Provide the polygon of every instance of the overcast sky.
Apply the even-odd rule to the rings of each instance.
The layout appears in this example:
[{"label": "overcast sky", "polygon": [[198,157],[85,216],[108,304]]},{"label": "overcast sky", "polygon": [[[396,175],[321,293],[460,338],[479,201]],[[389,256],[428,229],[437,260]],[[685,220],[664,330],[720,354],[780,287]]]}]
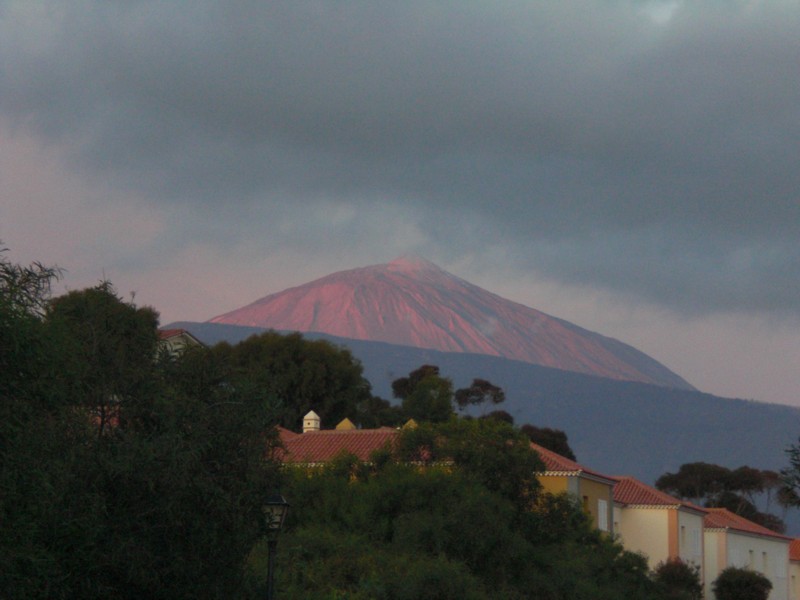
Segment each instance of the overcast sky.
[{"label": "overcast sky", "polygon": [[108,277],[121,293],[160,310],[163,322],[207,319],[267,295],[335,271],[389,261],[401,254],[415,253],[490,291],[629,343],[654,357],[705,392],[800,405],[800,7],[797,1],[556,0],[552,2],[338,1],[0,0],[0,239],[14,261],[55,263],[67,270],[61,288],[80,289]]}]

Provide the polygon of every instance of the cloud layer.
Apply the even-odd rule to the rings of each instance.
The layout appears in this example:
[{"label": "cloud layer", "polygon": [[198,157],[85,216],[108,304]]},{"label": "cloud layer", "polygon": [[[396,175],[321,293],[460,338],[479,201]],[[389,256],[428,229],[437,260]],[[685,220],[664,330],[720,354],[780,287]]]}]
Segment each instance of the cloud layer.
[{"label": "cloud layer", "polygon": [[[144,282],[157,265],[161,283],[186,267],[192,257],[280,270],[279,261],[316,262],[318,275],[340,268],[382,262],[409,250],[425,255],[464,276],[484,271],[536,278],[567,289],[590,289],[694,318],[744,314],[795,321],[800,315],[800,44],[800,5],[793,0],[708,2],[646,0],[494,3],[452,1],[238,2],[199,0],[195,2],[67,0],[0,0],[0,154],[5,198],[0,199],[0,238],[13,249],[26,222],[31,237],[65,222],[74,234],[71,257],[88,264],[92,255]],[[223,296],[241,305],[269,289],[247,282],[243,297]],[[302,284],[285,265],[282,281]],[[235,304],[216,307],[209,315],[235,308]]]}]

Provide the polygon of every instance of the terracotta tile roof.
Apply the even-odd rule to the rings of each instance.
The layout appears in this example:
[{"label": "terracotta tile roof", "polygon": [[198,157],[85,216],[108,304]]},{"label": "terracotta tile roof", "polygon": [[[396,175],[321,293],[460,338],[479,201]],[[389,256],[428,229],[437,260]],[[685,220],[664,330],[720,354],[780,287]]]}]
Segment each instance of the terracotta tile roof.
[{"label": "terracotta tile roof", "polygon": [[576,476],[585,475],[591,478],[598,479],[612,485],[616,483],[613,478],[590,469],[574,461],[560,455],[535,443],[531,442],[531,448],[537,452],[545,466],[545,471],[542,475],[559,475]]},{"label": "terracotta tile roof", "polygon": [[343,451],[349,452],[355,455],[359,460],[366,461],[374,451],[392,445],[398,434],[398,430],[388,427],[376,429],[352,430],[329,430],[313,431],[299,434],[280,428],[279,433],[286,451],[282,458],[283,462],[294,463],[323,463],[331,460]]},{"label": "terracotta tile roof", "polygon": [[186,342],[200,346],[205,345],[188,330],[181,328],[174,328],[172,329],[158,329],[158,334],[159,340],[163,342],[176,341],[181,341]]},{"label": "terracotta tile roof", "polygon": [[705,514],[707,510],[696,505],[671,496],[630,476],[614,477],[617,482],[614,489],[614,501],[620,504],[631,506],[674,507],[681,507],[700,512]]},{"label": "terracotta tile roof", "polygon": [[800,561],[800,538],[794,538],[790,543],[789,552],[789,556],[790,560],[795,561]]},{"label": "terracotta tile roof", "polygon": [[708,513],[704,519],[704,529],[728,529],[744,533],[772,537],[787,540],[792,540],[789,537],[782,535],[742,517],[724,508],[709,508],[705,509]]},{"label": "terracotta tile roof", "polygon": [[159,338],[163,340],[183,334],[187,334],[189,332],[184,329],[159,329],[158,332]]}]

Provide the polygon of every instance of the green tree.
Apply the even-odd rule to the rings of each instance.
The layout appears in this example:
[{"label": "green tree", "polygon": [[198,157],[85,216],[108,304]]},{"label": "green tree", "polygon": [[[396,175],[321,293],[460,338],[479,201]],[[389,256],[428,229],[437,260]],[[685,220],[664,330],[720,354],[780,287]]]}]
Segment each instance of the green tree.
[{"label": "green tree", "polygon": [[[249,389],[227,385],[223,369],[207,351],[188,354],[173,361],[156,361],[154,347],[157,321],[151,309],[139,309],[117,297],[109,283],[48,302],[48,281],[55,273],[39,267],[18,267],[0,259],[0,478],[0,596],[28,598],[114,598],[241,597],[246,587],[245,559],[264,532],[262,509],[264,497],[281,483],[279,467],[269,456],[275,441],[272,408],[249,394]],[[98,436],[94,407],[100,402],[115,408]]]},{"label": "green tree", "polygon": [[392,405],[389,401],[379,397],[371,396],[361,401],[357,406],[356,421],[362,428],[369,429],[384,426],[396,427],[401,425],[406,421],[401,406]]},{"label": "green tree", "polygon": [[713,590],[717,600],[767,600],[772,588],[770,580],[760,573],[747,569],[735,567],[729,567],[722,571],[713,584]]},{"label": "green tree", "polygon": [[280,424],[295,431],[300,426],[302,417],[312,409],[320,416],[323,427],[332,427],[346,417],[357,421],[359,408],[371,400],[371,386],[363,375],[363,368],[347,349],[338,347],[324,340],[306,340],[299,334],[282,335],[275,332],[266,332],[249,338],[235,345],[220,343],[211,350],[229,369],[228,383],[235,387],[245,387],[264,398],[278,398],[282,404]]},{"label": "green tree", "polygon": [[[290,482],[286,492],[292,499],[292,510],[281,543],[278,587],[287,598],[474,598],[488,598],[554,600],[616,600],[625,597],[647,600],[660,598],[642,557],[628,553],[607,537],[592,531],[579,505],[564,495],[530,511],[520,511],[515,501],[486,487],[480,474],[451,464],[432,465],[423,469],[398,463],[356,478],[344,460],[312,477],[299,470],[289,472]],[[250,559],[255,571],[264,572],[267,548],[259,546]],[[552,536],[543,535],[547,526],[553,528]]]},{"label": "green tree", "polygon": [[420,422],[429,422],[436,423],[445,422],[453,416],[453,385],[451,379],[440,376],[438,366],[424,365],[410,373],[408,377],[399,378],[392,383],[393,395],[401,400],[402,411],[405,417]]},{"label": "green tree", "polygon": [[800,441],[796,444],[792,444],[785,450],[789,462],[789,466],[781,470],[781,475],[783,486],[781,492],[782,502],[791,506],[800,506]]},{"label": "green tree", "polygon": [[779,517],[770,513],[759,511],[756,505],[758,497],[770,488],[775,475],[770,471],[762,471],[745,465],[733,470],[719,465],[700,462],[682,464],[677,473],[665,473],[656,480],[656,488],[681,498],[688,499],[708,507],[723,507],[737,514],[780,533],[785,530],[785,525]]},{"label": "green tree", "polygon": [[662,588],[665,599],[670,600],[702,600],[703,594],[699,566],[689,564],[678,558],[674,558],[659,563],[653,571],[653,580]]},{"label": "green tree", "polygon": [[121,299],[108,281],[94,287],[79,291],[73,291],[50,302],[44,315],[49,334],[59,340],[63,347],[62,357],[70,363],[62,368],[69,373],[69,378],[63,382],[75,397],[95,415],[99,434],[106,433],[110,425],[119,425],[126,412],[121,407],[153,396],[155,375],[154,369],[158,338],[157,332],[158,318],[156,311],[148,307],[138,307]]},{"label": "green tree", "polygon": [[561,430],[546,427],[542,428],[529,424],[525,424],[519,430],[533,442],[566,458],[572,460],[576,460],[576,456],[569,445],[567,434]]},{"label": "green tree", "polygon": [[455,393],[455,401],[458,406],[462,410],[469,406],[483,405],[489,403],[495,405],[502,403],[505,399],[505,393],[503,389],[484,379],[474,378],[470,387],[458,389]]},{"label": "green tree", "polygon": [[0,539],[0,597],[57,598],[60,582],[70,577],[71,568],[83,551],[92,547],[94,525],[97,520],[96,505],[91,496],[83,493],[82,483],[74,475],[75,465],[86,460],[88,451],[85,442],[89,429],[84,419],[71,410],[56,367],[59,347],[46,332],[41,319],[49,298],[50,286],[59,273],[38,263],[23,266],[10,263],[0,250],[0,521],[2,528]]},{"label": "green tree", "polygon": [[456,419],[438,426],[437,435],[441,456],[450,458],[459,469],[480,481],[486,488],[507,498],[522,510],[529,510],[535,504],[540,487],[536,474],[544,470],[544,465],[535,451],[531,449],[526,437],[511,426],[501,421],[486,419],[472,420]]}]

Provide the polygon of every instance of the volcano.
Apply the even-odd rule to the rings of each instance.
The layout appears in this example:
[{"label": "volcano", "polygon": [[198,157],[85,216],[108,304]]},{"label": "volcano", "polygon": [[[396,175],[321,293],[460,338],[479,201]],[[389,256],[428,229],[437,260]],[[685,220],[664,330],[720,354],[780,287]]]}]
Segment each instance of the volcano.
[{"label": "volcano", "polygon": [[334,273],[306,284],[269,295],[243,307],[210,319],[210,323],[257,327],[276,330],[321,333],[349,339],[375,341],[441,351],[496,356],[542,366],[620,380],[634,381],[687,390],[694,389],[689,383],[652,358],[629,345],[501,297],[450,274],[429,261],[416,257],[401,257],[387,264],[375,265]]}]

